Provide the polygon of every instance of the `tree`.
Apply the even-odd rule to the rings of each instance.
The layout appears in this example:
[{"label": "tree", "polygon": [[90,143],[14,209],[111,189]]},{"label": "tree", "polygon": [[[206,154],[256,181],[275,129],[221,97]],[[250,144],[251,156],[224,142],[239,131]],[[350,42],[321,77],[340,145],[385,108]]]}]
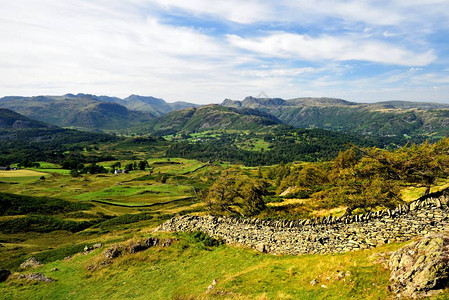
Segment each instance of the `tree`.
[{"label": "tree", "polygon": [[140,170],[145,170],[146,167],[149,166],[148,162],[144,160],[140,161],[139,160],[138,167]]},{"label": "tree", "polygon": [[115,170],[116,169],[120,168],[121,167],[121,163],[122,162],[119,161],[115,162],[115,163],[111,165],[111,168]]},{"label": "tree", "polygon": [[436,143],[432,144],[427,141],[419,145],[414,144],[410,146],[405,146],[393,151],[381,150],[376,148],[364,149],[359,149],[365,156],[377,161],[380,167],[388,178],[402,181],[403,183],[426,188],[424,195],[428,195],[432,186],[435,185],[436,181],[441,178],[447,178],[449,175],[449,138],[444,138]]},{"label": "tree", "polygon": [[239,169],[234,168],[223,171],[220,176],[209,189],[204,198],[207,207],[210,213],[214,215],[239,215],[246,216],[255,215],[265,208],[265,204],[263,198],[267,193],[267,186],[265,182],[259,179],[250,178],[248,175],[242,173]]},{"label": "tree", "polygon": [[[389,172],[387,168],[377,160],[372,158],[369,154],[371,151],[377,152],[378,148],[360,149],[352,147],[344,152],[340,152],[333,162],[333,166],[328,175],[330,186],[315,197],[325,201],[327,205],[333,206],[340,205],[346,206],[349,213],[358,208],[367,211],[380,207],[394,207],[396,202],[400,201],[399,194],[399,182],[389,176]],[[360,155],[362,151],[365,156]]]},{"label": "tree", "polygon": [[125,166],[125,170],[130,171],[134,170],[134,167],[133,163],[130,163]]}]

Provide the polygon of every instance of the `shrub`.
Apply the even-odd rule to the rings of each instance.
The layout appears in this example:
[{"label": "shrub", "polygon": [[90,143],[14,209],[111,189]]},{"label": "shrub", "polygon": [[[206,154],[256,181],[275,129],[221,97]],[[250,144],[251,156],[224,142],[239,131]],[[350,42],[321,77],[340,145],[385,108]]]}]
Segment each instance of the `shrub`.
[{"label": "shrub", "polygon": [[72,202],[56,198],[46,197],[38,197],[18,195],[4,193],[0,193],[0,215],[21,215],[30,213],[39,214],[56,214],[89,209],[93,205],[86,203],[80,203]]},{"label": "shrub", "polygon": [[43,233],[50,232],[58,230],[62,230],[69,231],[73,233],[81,231],[93,225],[93,223],[85,221],[80,222],[70,221],[66,221],[56,218],[52,216],[38,215],[31,215],[25,217],[11,219],[0,222],[0,232],[14,234],[14,233],[29,232],[39,232]]}]

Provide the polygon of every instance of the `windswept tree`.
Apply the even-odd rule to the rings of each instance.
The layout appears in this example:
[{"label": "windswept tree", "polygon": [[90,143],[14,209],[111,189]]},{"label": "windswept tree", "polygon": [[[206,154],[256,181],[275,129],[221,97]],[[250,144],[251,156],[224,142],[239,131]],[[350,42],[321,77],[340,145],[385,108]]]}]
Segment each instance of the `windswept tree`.
[{"label": "windswept tree", "polygon": [[376,148],[368,149],[361,149],[364,155],[378,162],[388,178],[398,180],[406,184],[418,187],[426,187],[424,195],[428,195],[432,186],[435,185],[438,179],[449,177],[449,138],[444,138],[436,143],[432,144],[428,142],[418,145],[414,144],[410,146],[405,146],[393,151],[381,150]]},{"label": "windswept tree", "polygon": [[377,161],[368,156],[360,156],[355,148],[351,148],[343,152],[340,152],[334,161],[333,166],[328,175],[329,180],[329,184],[328,188],[314,196],[320,199],[329,206],[341,205],[346,206],[349,213],[358,208],[367,211],[380,207],[392,207],[401,199],[398,197],[399,191],[399,185],[397,181],[388,177],[384,166]]},{"label": "windswept tree", "polygon": [[236,167],[228,170],[223,171],[220,176],[209,189],[205,195],[204,200],[210,213],[214,215],[228,215],[226,216],[237,215],[248,216],[256,214],[265,208],[265,204],[263,198],[267,193],[267,185],[263,180],[252,178],[238,169]]}]

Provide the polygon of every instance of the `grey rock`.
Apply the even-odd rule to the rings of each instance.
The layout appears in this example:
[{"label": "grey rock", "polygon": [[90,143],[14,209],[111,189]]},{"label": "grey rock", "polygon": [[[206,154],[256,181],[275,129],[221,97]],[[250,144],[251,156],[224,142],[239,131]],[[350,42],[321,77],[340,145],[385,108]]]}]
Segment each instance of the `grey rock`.
[{"label": "grey rock", "polygon": [[118,257],[122,254],[123,250],[122,247],[117,245],[113,245],[105,251],[103,252],[103,256],[108,259],[114,259]]},{"label": "grey rock", "polygon": [[143,251],[149,248],[150,247],[145,244],[146,243],[142,243],[138,242],[139,243],[132,243],[128,246],[129,252],[129,253],[133,254],[138,252]]},{"label": "grey rock", "polygon": [[162,247],[167,247],[171,246],[174,240],[170,238],[163,240],[162,245]]},{"label": "grey rock", "polygon": [[151,237],[146,240],[145,241],[145,245],[147,245],[149,247],[153,247],[159,245],[160,240],[158,239],[160,238],[155,237]]},{"label": "grey rock", "polygon": [[261,243],[260,243],[256,245],[255,248],[258,251],[263,253],[267,252],[267,250],[265,244]]},{"label": "grey rock", "polygon": [[[199,230],[214,238],[218,238],[229,244],[238,244],[253,248],[259,251],[268,253],[296,255],[318,253],[338,253],[369,248],[391,242],[402,242],[417,236],[422,236],[429,232],[437,232],[449,227],[449,211],[446,206],[435,207],[435,199],[431,201],[417,200],[410,205],[415,209],[410,211],[408,205],[391,211],[386,210],[368,213],[362,216],[346,215],[341,217],[306,219],[296,221],[274,220],[264,221],[256,219],[235,218],[185,215],[172,218],[160,226],[157,230],[173,232],[180,231],[192,231]],[[149,245],[160,245],[164,243],[164,239],[150,238],[144,242]],[[440,198],[441,203],[446,199]]]},{"label": "grey rock", "polygon": [[206,293],[210,293],[215,287],[216,283],[217,285],[217,281],[218,280],[214,279],[211,284],[211,286],[210,284],[207,288]]},{"label": "grey rock", "polygon": [[55,279],[46,276],[41,273],[31,273],[29,274],[21,274],[16,278],[23,280],[38,282],[47,282],[47,283],[55,281]]},{"label": "grey rock", "polygon": [[20,268],[25,269],[39,267],[37,266],[43,265],[42,262],[38,261],[36,258],[32,257],[24,261],[20,266]]},{"label": "grey rock", "polygon": [[389,288],[394,292],[410,298],[417,298],[425,296],[429,291],[446,287],[449,282],[449,234],[441,235],[430,235],[425,237],[418,241],[411,243],[396,251],[391,256],[389,266],[391,273],[390,279],[392,283]]}]

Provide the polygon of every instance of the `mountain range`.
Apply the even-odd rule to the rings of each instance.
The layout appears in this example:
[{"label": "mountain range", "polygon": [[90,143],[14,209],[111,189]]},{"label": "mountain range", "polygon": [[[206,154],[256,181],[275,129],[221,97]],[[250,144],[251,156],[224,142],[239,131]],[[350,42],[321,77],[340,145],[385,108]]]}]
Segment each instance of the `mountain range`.
[{"label": "mountain range", "polygon": [[232,108],[221,106],[216,104],[204,105],[206,106],[188,108],[171,112],[151,122],[151,126],[147,129],[157,135],[165,135],[179,133],[189,133],[208,130],[226,129],[227,130],[254,130],[282,124],[280,120],[268,113],[250,108]]},{"label": "mountain range", "polygon": [[131,127],[147,122],[176,109],[198,106],[194,104],[182,102],[171,103],[167,103],[163,100],[158,98],[133,95],[123,99],[115,97],[88,95],[90,94],[68,94],[61,96],[43,96],[29,97],[11,96],[0,98],[0,107],[11,109],[34,120],[43,121],[57,126],[84,129],[85,130],[105,130],[107,131],[125,129]]},{"label": "mountain range", "polygon": [[368,135],[438,135],[449,135],[449,104],[421,102],[388,101],[373,103],[356,103],[340,99],[328,98],[298,98],[287,100],[279,98],[262,98],[248,97],[241,101],[225,99],[221,106],[239,108],[251,108],[270,113],[286,124],[300,128],[312,128],[316,127],[335,131],[352,132]]},{"label": "mountain range", "polygon": [[[420,136],[437,137],[449,135],[449,104],[423,102],[387,101],[372,103],[358,103],[336,98],[296,98],[292,99],[247,97],[242,101],[226,99],[219,105],[210,105],[200,106],[196,104],[184,102],[168,103],[162,99],[153,97],[134,95],[124,98],[91,95],[87,94],[67,94],[62,96],[47,96],[25,97],[12,96],[0,98],[0,107],[10,109],[31,119],[62,127],[98,131],[113,131],[164,134],[162,133],[191,132],[215,129],[254,130],[261,127],[283,124],[297,128],[320,128],[336,131],[366,135],[391,136]],[[31,122],[23,119],[13,126],[20,127],[22,122]]]},{"label": "mountain range", "polygon": [[34,120],[8,109],[0,108],[0,128],[5,129],[18,129],[41,128],[55,128],[57,127],[46,123]]}]

